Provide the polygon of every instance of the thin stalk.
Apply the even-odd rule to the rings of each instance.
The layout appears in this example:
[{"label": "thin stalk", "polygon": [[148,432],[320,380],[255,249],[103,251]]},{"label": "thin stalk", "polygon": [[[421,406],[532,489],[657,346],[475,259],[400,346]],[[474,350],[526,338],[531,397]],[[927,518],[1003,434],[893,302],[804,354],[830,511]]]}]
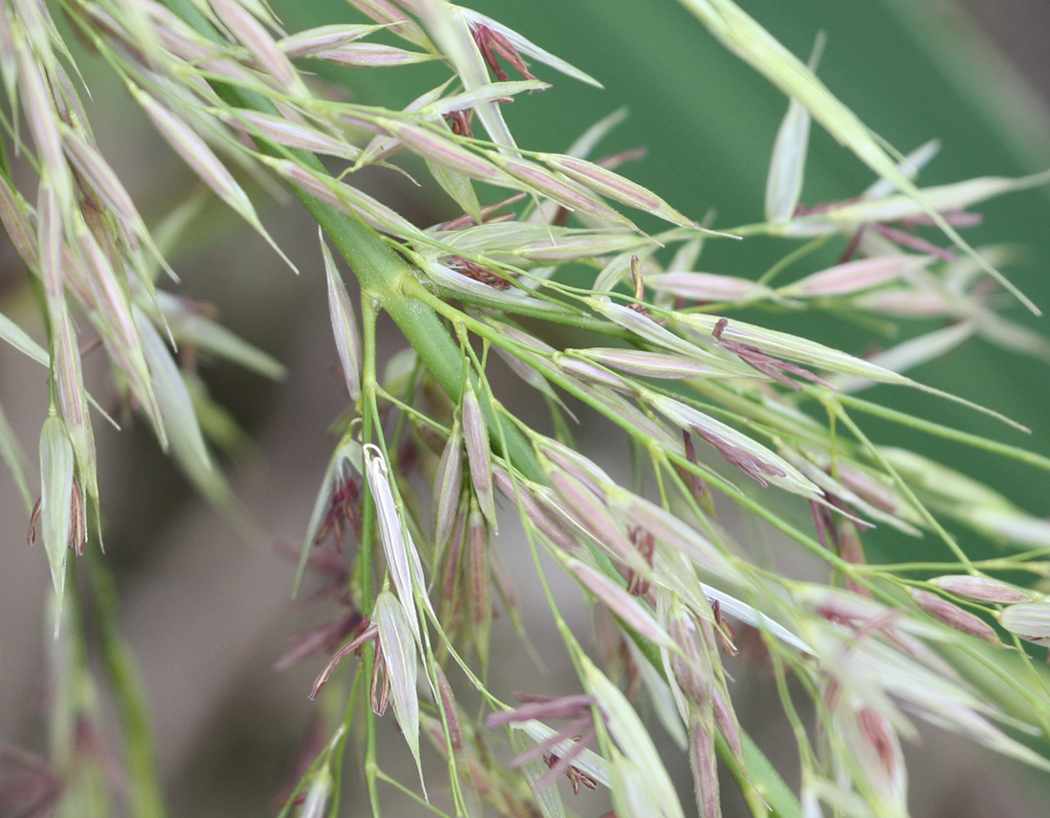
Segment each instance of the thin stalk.
[{"label": "thin stalk", "polygon": [[[379,418],[375,399],[377,386],[376,373],[376,305],[368,299],[362,299],[362,387],[363,397],[362,442],[370,442]],[[373,604],[372,582],[375,532],[375,509],[367,479],[363,487],[363,508],[362,531],[358,561],[361,590],[361,609],[364,616],[370,616]],[[376,778],[378,771],[376,740],[376,717],[366,694],[364,701],[366,744],[364,770],[370,806],[373,818],[381,816]],[[362,650],[362,661],[359,672],[367,682],[373,678],[375,663],[375,644],[369,641]]]},{"label": "thin stalk", "polygon": [[118,599],[112,576],[99,551],[88,548],[88,573],[94,597],[100,647],[113,694],[123,726],[125,766],[128,786],[128,814],[134,818],[163,818],[167,814],[156,763],[156,755],[146,702],[132,653],[120,633],[117,621]]},{"label": "thin stalk", "polygon": [[[876,404],[846,393],[836,393],[835,398],[840,403],[868,414],[898,423],[923,432],[1011,458],[1046,471],[1050,471],[1050,459],[1035,452],[1023,449],[949,427]],[[807,392],[813,387],[803,387]]]},{"label": "thin stalk", "polygon": [[852,420],[839,403],[832,399],[825,400],[829,411],[837,415],[843,423],[866,449],[877,464],[889,474],[907,499],[933,531],[937,533],[968,572],[972,574],[976,572],[970,559],[957,542],[943,527],[937,519],[919,499],[908,484],[881,452]]},{"label": "thin stalk", "polygon": [[[813,766],[815,761],[815,755],[804,725],[794,705],[788,685],[784,666],[784,662],[774,649],[770,651],[778,693],[782,706],[787,717],[798,747],[800,758],[804,770]],[[799,804],[793,794],[789,792],[793,805]],[[794,815],[801,816],[801,806],[794,811]],[[768,641],[768,636],[762,636]],[[768,764],[768,760],[761,758]]]},{"label": "thin stalk", "polygon": [[402,409],[397,419],[391,440],[395,449],[400,446],[401,439],[408,422],[408,414],[412,411],[411,404],[414,400],[421,373],[421,362],[417,359],[405,391],[404,401],[400,400],[378,386],[378,393]]},{"label": "thin stalk", "polygon": [[513,304],[508,304],[494,299],[490,300],[459,292],[451,293],[448,295],[463,303],[487,307],[497,307],[505,312],[519,316],[539,319],[572,327],[579,330],[591,332],[605,336],[629,340],[633,337],[629,331],[605,320],[567,309],[552,309],[546,306],[539,306],[548,302]]},{"label": "thin stalk", "polygon": [[[12,177],[12,170],[5,143],[0,140],[0,173],[9,181]],[[0,116],[0,122],[3,122],[6,130],[10,131],[7,116]]]},{"label": "thin stalk", "polygon": [[376,777],[391,785],[423,807],[429,810],[442,818],[452,818],[452,817],[423,798],[415,792],[401,783],[389,776],[381,770],[376,769]]},{"label": "thin stalk", "polygon": [[450,428],[435,420],[424,412],[395,396],[381,387],[377,386],[376,391],[377,395],[400,410],[399,418],[394,433],[391,437],[391,446],[396,449],[398,442],[403,431],[403,426],[407,424],[407,418],[411,418],[414,424],[418,426],[425,426],[447,439],[451,433]]},{"label": "thin stalk", "polygon": [[[857,572],[891,577],[899,573],[912,572],[950,573],[958,570],[959,566],[958,562],[932,562],[920,561],[915,562],[868,564],[857,565]],[[1013,557],[974,561],[970,564],[979,571],[1028,571],[1044,577],[1050,576],[1050,568],[1044,563],[1033,564],[1023,561],[1030,558],[1045,556],[1045,548],[1038,551]]]},{"label": "thin stalk", "polygon": [[779,260],[772,266],[757,280],[758,284],[767,285],[773,278],[799,260],[817,250],[829,241],[835,234],[828,235],[816,238],[795,249]]},{"label": "thin stalk", "polygon": [[343,720],[342,732],[337,741],[332,751],[331,767],[334,772],[333,779],[333,786],[329,816],[331,818],[338,816],[342,789],[342,773],[344,753],[357,703],[358,694],[363,685],[362,680],[366,678],[361,664],[355,673]]}]

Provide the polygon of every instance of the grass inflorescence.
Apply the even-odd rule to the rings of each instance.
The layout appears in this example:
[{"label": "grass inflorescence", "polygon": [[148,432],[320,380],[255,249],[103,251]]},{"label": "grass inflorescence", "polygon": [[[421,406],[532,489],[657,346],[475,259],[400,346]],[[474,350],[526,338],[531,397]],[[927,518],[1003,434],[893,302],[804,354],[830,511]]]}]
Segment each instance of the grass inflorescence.
[{"label": "grass inflorescence", "polygon": [[[731,770],[755,816],[907,815],[907,778],[902,747],[923,720],[1046,770],[1048,758],[1015,738],[1016,703],[982,693],[949,658],[991,647],[1017,658],[1012,665],[981,664],[1021,692],[1044,749],[1050,708],[1045,676],[1021,645],[1050,643],[1050,600],[995,574],[1044,573],[1050,526],[979,482],[910,451],[872,442],[856,418],[862,412],[1047,468],[1038,456],[854,397],[875,383],[942,394],[906,374],[976,335],[1021,355],[1050,357],[1047,340],[1000,314],[990,281],[1032,306],[995,268],[996,252],[977,252],[959,235],[984,200],[1047,180],[988,177],[926,188],[915,181],[936,145],[900,157],[880,140],[801,63],[730,0],[682,0],[712,33],[791,97],[769,168],[764,221],[740,226],[696,221],[615,169],[633,155],[594,156],[618,114],[591,129],[563,154],[519,148],[501,112],[508,101],[545,88],[526,59],[595,85],[595,80],[492,18],[442,0],[350,0],[360,19],[288,34],[265,4],[244,0],[91,2],[62,0],[62,10],[117,74],[153,126],[202,182],[277,249],[239,178],[245,170],[285,181],[318,222],[334,341],[349,403],[300,551],[295,590],[309,573],[340,606],[339,617],[294,639],[280,666],[320,652],[329,662],[308,694],[348,698],[346,709],[281,810],[307,818],[336,814],[344,778],[343,747],[363,719],[363,766],[372,813],[381,813],[381,781],[428,800],[422,757],[433,751],[448,764],[447,799],[458,816],[475,796],[501,815],[564,815],[559,778],[573,790],[608,788],[615,815],[680,818],[687,810],[635,705],[642,690],[690,763],[698,814],[720,816],[719,763]],[[121,704],[127,740],[128,794],[144,815],[163,815],[140,695],[113,624],[112,589],[102,560],[91,556],[108,664],[98,670],[87,660],[80,599],[67,581],[101,512],[90,396],[81,376],[81,326],[97,331],[120,393],[204,496],[248,525],[211,451],[174,345],[193,345],[274,378],[283,368],[163,288],[172,269],[96,142],[77,95],[74,62],[44,4],[0,2],[0,66],[9,107],[0,186],[0,219],[29,272],[49,336],[46,350],[1,315],[0,337],[48,369],[50,406],[40,434],[40,494],[30,534],[42,540],[53,580],[58,675],[87,688],[108,684]],[[605,627],[594,652],[548,599],[579,689],[559,698],[523,691],[514,706],[487,682],[493,610],[501,606],[524,636],[518,591],[501,555],[501,510],[516,510],[545,589],[551,565],[573,577]],[[794,795],[739,725],[725,663],[745,634],[764,647],[799,747],[803,788]],[[762,310],[834,309],[859,320],[938,319],[947,325],[869,357],[761,324]],[[439,61],[450,76],[400,110],[321,97],[307,71],[314,60],[374,69]],[[357,187],[355,173],[413,153],[464,216],[422,228]],[[882,178],[849,200],[800,207],[811,120],[823,125]],[[769,571],[726,521],[728,508],[771,526],[822,564],[823,581],[804,582]],[[762,277],[701,271],[704,245],[760,236],[802,240]],[[634,481],[626,487],[571,444],[572,419],[584,410],[611,421],[635,455]],[[49,775],[64,783],[53,797],[72,809],[111,802],[94,790],[97,770],[76,761],[76,736],[57,731]],[[954,560],[896,565],[869,564],[863,539],[875,524],[903,537],[941,539]],[[495,354],[549,405],[553,436],[522,421],[490,374]],[[376,720],[390,714],[402,729],[420,780],[390,772],[376,745]],[[376,369],[378,314],[391,316],[411,347],[383,377]],[[1027,551],[999,560],[971,561],[948,524]],[[103,719],[93,697],[55,697],[55,724]],[[840,262],[781,283],[818,246],[839,242]],[[35,190],[15,187],[7,144],[36,171]],[[12,433],[0,423],[0,444],[20,486],[28,486]],[[474,686],[481,709],[459,705],[450,678]],[[941,228],[948,248],[915,234],[916,224]],[[657,233],[638,228],[637,211],[666,223]],[[337,255],[359,283],[359,306],[347,286]],[[811,698],[811,720],[794,709],[799,692]],[[553,341],[576,329],[579,347]],[[489,751],[505,739],[511,762]]]}]

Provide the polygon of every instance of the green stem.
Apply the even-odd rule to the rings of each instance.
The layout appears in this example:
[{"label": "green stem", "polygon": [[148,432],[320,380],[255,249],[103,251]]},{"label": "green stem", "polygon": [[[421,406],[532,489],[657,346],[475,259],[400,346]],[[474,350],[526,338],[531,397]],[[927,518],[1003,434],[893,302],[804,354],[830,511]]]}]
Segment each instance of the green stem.
[{"label": "green stem", "polygon": [[[361,436],[362,443],[370,443],[378,420],[375,397],[377,388],[376,377],[376,325],[377,315],[373,305],[365,301],[362,308],[362,427]],[[373,546],[375,522],[375,506],[371,500],[369,482],[364,480],[362,505],[363,511],[361,540],[358,560],[360,576],[361,596],[360,607],[363,614],[369,617],[373,604],[372,581]]]},{"label": "green stem", "polygon": [[874,416],[898,423],[917,430],[1017,460],[1045,471],[1050,471],[1050,459],[1037,453],[965,432],[879,405],[846,393],[835,394],[836,400],[842,404]]},{"label": "green stem", "polygon": [[968,572],[972,574],[975,570],[968,556],[959,545],[915,494],[913,490],[881,452],[852,420],[835,398],[828,398],[825,402],[830,412],[835,414],[865,448],[876,463],[890,475],[902,493],[933,531],[937,533]]},{"label": "green stem", "polygon": [[[880,576],[884,574],[888,577],[896,574],[910,572],[954,573],[958,571],[959,566],[958,562],[941,562],[924,561],[918,562],[884,563],[857,566],[858,572]],[[1011,557],[975,561],[971,563],[973,567],[983,572],[992,571],[1027,571],[1043,577],[1049,576],[1045,563],[1030,564],[1022,560],[1031,559],[1041,559],[1045,554],[1043,548],[1036,551]]]},{"label": "green stem", "polygon": [[88,573],[93,591],[101,651],[123,727],[128,788],[128,814],[134,818],[163,818],[167,814],[156,764],[155,750],[145,697],[131,651],[119,631],[117,620],[118,599],[112,576],[99,551],[90,548],[88,558]]},{"label": "green stem", "polygon": [[380,770],[376,770],[376,775],[380,779],[394,787],[417,803],[420,806],[434,813],[442,818],[452,818],[452,817],[423,798],[415,792],[401,783]]},{"label": "green stem", "polygon": [[360,665],[354,677],[344,714],[342,731],[332,751],[330,761],[330,768],[333,772],[333,790],[328,814],[329,818],[338,818],[342,792],[342,786],[343,778],[342,774],[344,754],[357,703],[358,694],[363,686],[363,673]]},{"label": "green stem", "polygon": [[[0,174],[9,181],[12,177],[11,165],[5,143],[0,139]],[[3,117],[4,124],[7,125],[7,118]],[[5,127],[5,131],[10,129]]]},{"label": "green stem", "polygon": [[[362,409],[362,442],[371,442],[375,426],[379,419],[376,407],[376,328],[377,312],[374,304],[366,300],[362,303]],[[368,481],[364,481],[362,532],[358,565],[361,589],[361,611],[366,616],[370,616],[373,605],[372,581],[375,533],[375,505],[372,501]],[[365,727],[365,755],[364,772],[371,811],[374,818],[378,818],[380,811],[376,777],[378,770],[376,736],[376,718],[366,693],[364,697]],[[375,644],[369,641],[362,650],[362,663],[358,672],[366,685],[370,684],[375,666]]]},{"label": "green stem", "polygon": [[782,258],[765,272],[757,281],[757,284],[768,285],[771,280],[797,261],[817,250],[830,240],[835,234],[828,235],[816,238],[797,248]]}]

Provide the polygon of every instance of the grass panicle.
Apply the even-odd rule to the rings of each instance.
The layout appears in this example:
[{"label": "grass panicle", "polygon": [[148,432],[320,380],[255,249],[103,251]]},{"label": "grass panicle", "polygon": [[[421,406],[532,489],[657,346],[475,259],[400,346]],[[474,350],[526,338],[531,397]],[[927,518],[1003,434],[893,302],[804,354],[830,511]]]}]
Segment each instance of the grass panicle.
[{"label": "grass panicle", "polygon": [[[350,0],[358,17],[291,32],[258,0],[58,4],[157,131],[207,189],[287,258],[261,223],[253,179],[290,188],[318,223],[332,334],[349,401],[307,525],[292,590],[298,594],[307,572],[325,577],[318,597],[339,602],[339,616],[295,636],[279,667],[321,652],[328,661],[309,693],[348,705],[293,790],[304,818],[338,814],[347,735],[361,735],[369,808],[381,815],[382,781],[427,805],[423,771],[431,743],[449,769],[447,795],[457,816],[468,814],[467,784],[499,815],[566,815],[558,786],[607,790],[619,817],[683,818],[683,798],[633,697],[643,687],[678,752],[687,753],[700,816],[721,816],[720,766],[729,770],[756,816],[908,815],[904,749],[923,720],[1041,769],[1049,768],[1047,676],[1018,647],[1050,644],[1050,604],[1015,573],[1045,576],[1050,525],[978,480],[890,443],[873,443],[852,409],[1047,469],[1038,455],[855,397],[873,383],[929,392],[1018,426],[1016,422],[908,376],[978,336],[1015,354],[1050,360],[1046,338],[998,312],[997,285],[1034,307],[998,270],[1009,250],[971,247],[962,235],[986,200],[1048,182],[1047,174],[922,185],[937,142],[900,157],[813,75],[823,40],[807,67],[730,0],[681,0],[712,34],[789,96],[788,109],[773,144],[761,221],[740,227],[693,219],[619,170],[645,151],[596,152],[624,115],[621,110],[591,126],[570,146],[520,147],[502,111],[549,87],[548,70],[597,86],[593,78],[492,18],[445,0]],[[83,599],[73,579],[93,520],[103,528],[93,421],[81,360],[86,326],[97,331],[115,389],[205,498],[250,530],[206,437],[217,408],[187,359],[195,348],[276,380],[283,364],[223,328],[208,308],[170,290],[162,227],[151,231],[94,137],[78,94],[79,73],[44,3],[0,3],[0,74],[8,104],[0,168],[0,221],[27,270],[47,344],[1,313],[0,339],[49,369],[49,412],[39,437],[40,501],[29,520],[51,571],[56,628],[54,725],[98,721],[95,687],[111,689],[123,714],[135,790],[159,801],[141,695],[115,637],[112,601]],[[517,707],[488,675],[500,607],[524,636],[518,585],[542,587],[578,687],[566,697],[519,694]],[[798,746],[803,778],[797,797],[741,727],[726,661],[746,644],[759,645]],[[309,75],[321,61],[363,70],[428,63],[443,79],[399,109],[335,95]],[[851,199],[801,208],[812,123],[820,124],[881,177]],[[365,192],[359,172],[393,173],[406,153],[464,215],[424,227]],[[902,336],[879,354],[866,354],[860,333],[833,346],[781,328],[780,315],[823,310]],[[633,478],[624,485],[574,446],[572,424],[598,418],[633,456]],[[702,263],[707,242],[724,242],[727,257],[756,236],[791,244],[766,273]],[[816,567],[807,583],[777,570],[747,540],[750,525],[766,524]],[[598,624],[594,641],[571,629],[551,591],[550,570],[572,576]],[[549,429],[533,428],[492,373],[495,354],[551,409]],[[869,560],[873,526],[952,557],[898,565]],[[419,785],[394,776],[376,729],[389,704],[418,771]],[[68,771],[79,749],[68,735],[55,746],[62,814],[81,814],[88,785]],[[537,576],[511,578],[504,556],[514,511],[536,562]],[[410,343],[380,374],[376,324],[386,312]],[[948,524],[1015,549],[993,560],[972,560]],[[33,508],[18,443],[0,414],[0,453]],[[80,621],[95,604],[113,661],[95,664]],[[957,659],[1014,650],[1016,665]],[[653,216],[654,233],[642,231],[621,207]],[[93,580],[108,588],[105,561],[92,554]],[[916,232],[915,226],[937,226],[950,247]],[[360,286],[360,299],[337,268],[338,254]],[[947,326],[910,331],[908,321],[934,318]],[[813,260],[823,246],[842,252],[837,263]],[[8,152],[19,156],[27,172],[13,175]],[[105,805],[121,788],[98,788]],[[804,694],[811,716],[794,708]]]}]

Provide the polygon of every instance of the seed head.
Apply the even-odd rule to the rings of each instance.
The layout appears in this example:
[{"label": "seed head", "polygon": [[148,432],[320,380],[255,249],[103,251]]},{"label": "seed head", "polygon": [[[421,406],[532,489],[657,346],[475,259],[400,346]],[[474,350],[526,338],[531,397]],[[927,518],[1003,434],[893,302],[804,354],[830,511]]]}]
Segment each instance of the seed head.
[{"label": "seed head", "polygon": [[986,577],[966,575],[946,575],[931,579],[930,583],[951,594],[974,601],[1004,604],[1012,604],[1032,601],[1036,598],[1034,593],[1002,581]]},{"label": "seed head", "polygon": [[491,453],[486,420],[472,382],[468,379],[463,394],[460,417],[472,484],[483,514],[491,527],[496,530],[497,526],[492,477]]},{"label": "seed head", "polygon": [[419,622],[416,610],[416,594],[429,609],[430,604],[426,594],[426,586],[419,557],[411,536],[403,526],[390,485],[385,460],[379,448],[373,444],[365,444],[364,451],[366,476],[375,506],[384,552],[397,594],[403,608],[405,618],[417,640],[420,638]]},{"label": "seed head", "polygon": [[321,236],[321,246],[327,279],[330,318],[347,389],[352,400],[356,401],[360,396],[361,346],[356,319],[344,282],[339,274],[332,255]]},{"label": "seed head", "polygon": [[1001,642],[993,629],[988,624],[978,617],[960,608],[937,595],[918,590],[912,589],[908,592],[916,604],[930,615],[953,628],[962,632],[979,638],[997,647],[1001,647]]},{"label": "seed head", "polygon": [[434,542],[440,548],[449,541],[456,518],[462,485],[462,461],[463,439],[458,421],[453,427],[442,454],[435,479],[433,498]]},{"label": "seed head", "polygon": [[1050,602],[1026,602],[1010,605],[1004,609],[999,617],[999,621],[1003,628],[1021,638],[1034,643],[1050,645]]},{"label": "seed head", "polygon": [[496,59],[497,54],[503,57],[526,79],[535,80],[535,76],[530,73],[526,64],[512,43],[500,31],[482,23],[471,24],[471,32],[478,47],[487,64],[501,81],[505,82],[509,81],[509,76]]},{"label": "seed head", "polygon": [[723,333],[728,325],[728,319],[721,318],[712,331],[713,338],[726,350],[736,355],[751,367],[792,389],[799,390],[803,387],[782,372],[789,372],[832,389],[836,388],[818,376],[792,363],[780,360],[764,353],[756,347],[725,338]]}]

